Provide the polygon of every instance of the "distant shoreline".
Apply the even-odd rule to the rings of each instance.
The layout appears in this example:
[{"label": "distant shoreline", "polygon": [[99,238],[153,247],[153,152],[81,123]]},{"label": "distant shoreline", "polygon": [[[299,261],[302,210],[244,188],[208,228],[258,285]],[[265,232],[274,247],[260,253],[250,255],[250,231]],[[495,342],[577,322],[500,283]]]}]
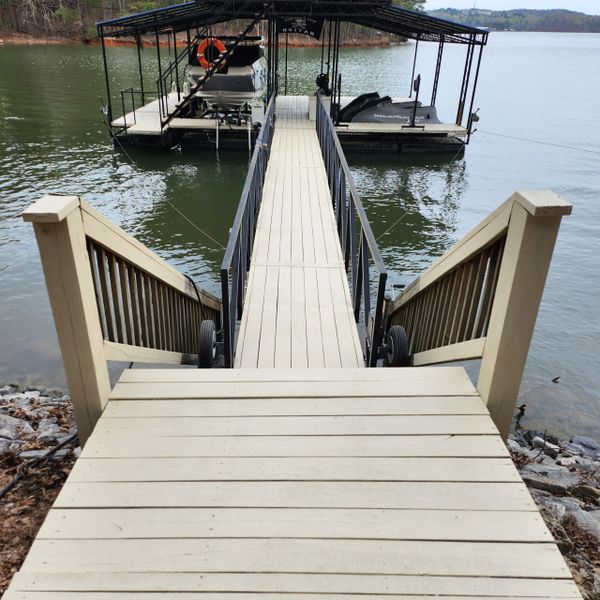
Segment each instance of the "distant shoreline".
[{"label": "distant shoreline", "polygon": [[473,8],[469,9],[457,9],[447,8],[428,11],[429,16],[450,20],[470,26],[482,28],[497,32],[565,33],[600,33],[600,15],[590,15],[580,12],[564,9],[524,9],[494,10]]},{"label": "distant shoreline", "polygon": [[[0,33],[0,45],[33,45],[37,46],[58,45],[100,45],[99,38],[84,39],[76,37],[37,35],[6,31]],[[375,37],[368,37],[347,39],[342,43],[342,47],[386,47],[406,43],[404,39],[386,35]],[[289,47],[302,48],[321,47],[321,42],[314,38],[307,36],[294,35],[289,37],[288,43]],[[106,38],[107,46],[122,47],[135,46],[135,40],[129,39]],[[143,38],[143,46],[156,47],[155,39]],[[186,40],[179,39],[176,47],[186,47]],[[161,42],[161,47],[169,47],[169,42]],[[280,48],[286,46],[281,37]]]}]

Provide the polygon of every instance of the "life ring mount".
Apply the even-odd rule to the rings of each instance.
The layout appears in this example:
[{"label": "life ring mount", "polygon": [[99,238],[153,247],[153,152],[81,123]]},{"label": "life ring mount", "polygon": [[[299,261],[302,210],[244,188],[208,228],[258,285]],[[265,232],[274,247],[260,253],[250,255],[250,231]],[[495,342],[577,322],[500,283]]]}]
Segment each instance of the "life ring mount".
[{"label": "life ring mount", "polygon": [[[197,57],[200,64],[203,68],[207,70],[213,67],[215,63],[226,51],[226,45],[218,38],[205,38],[199,45],[197,51]],[[223,60],[218,69],[222,69],[225,65],[227,60]],[[213,49],[211,53],[213,56],[207,56],[210,47]],[[213,59],[215,53],[215,52],[219,54]]]}]

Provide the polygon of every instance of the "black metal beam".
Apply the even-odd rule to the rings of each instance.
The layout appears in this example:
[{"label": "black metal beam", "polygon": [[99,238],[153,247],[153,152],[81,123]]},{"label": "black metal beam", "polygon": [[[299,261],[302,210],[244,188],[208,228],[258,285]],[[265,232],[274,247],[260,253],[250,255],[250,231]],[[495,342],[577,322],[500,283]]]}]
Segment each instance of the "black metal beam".
[{"label": "black metal beam", "polygon": [[430,16],[425,13],[407,10],[392,4],[390,0],[271,0],[267,3],[262,0],[253,1],[241,7],[233,1],[213,0],[198,0],[99,23],[98,28],[102,35],[119,37],[150,33],[157,29],[172,28],[176,31],[183,31],[191,27],[238,19],[252,19],[267,8],[267,17],[278,16],[300,17],[309,15],[315,17],[352,22],[408,38],[439,42],[443,35],[446,43],[471,44],[486,44],[488,33],[479,29]]},{"label": "black metal beam", "polygon": [[435,71],[434,80],[430,105],[435,106],[440,75],[443,55],[444,45],[444,38],[443,35],[438,47],[438,52]]}]

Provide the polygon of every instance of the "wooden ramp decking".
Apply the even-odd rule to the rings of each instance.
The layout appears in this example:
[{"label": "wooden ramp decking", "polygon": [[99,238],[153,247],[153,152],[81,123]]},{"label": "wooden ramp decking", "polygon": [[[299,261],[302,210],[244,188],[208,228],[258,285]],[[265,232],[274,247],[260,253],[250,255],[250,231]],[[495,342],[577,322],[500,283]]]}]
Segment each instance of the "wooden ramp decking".
[{"label": "wooden ramp decking", "polygon": [[308,121],[308,97],[288,97],[278,100],[276,124],[263,192],[263,198],[257,224],[247,292],[237,348],[235,366],[245,368],[357,367],[364,366],[363,353],[358,336],[327,178],[314,121]]},{"label": "wooden ramp decking", "polygon": [[6,600],[106,600],[157,599],[231,600],[235,598],[282,599],[425,598],[580,598],[568,570],[481,401],[462,367],[460,368],[340,369],[126,370],[82,454],[41,529],[29,555],[6,595]]}]

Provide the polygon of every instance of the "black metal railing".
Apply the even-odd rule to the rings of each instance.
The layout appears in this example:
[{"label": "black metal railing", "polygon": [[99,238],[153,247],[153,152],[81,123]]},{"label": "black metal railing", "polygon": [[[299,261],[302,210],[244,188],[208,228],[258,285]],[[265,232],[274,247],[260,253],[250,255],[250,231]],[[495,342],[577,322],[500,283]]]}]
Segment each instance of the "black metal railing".
[{"label": "black metal railing", "polygon": [[197,35],[193,40],[189,40],[186,46],[177,55],[177,49],[175,45],[175,58],[169,65],[164,72],[160,73],[157,83],[157,92],[160,100],[159,104],[159,108],[161,123],[169,117],[169,109],[168,100],[169,94],[173,92],[177,94],[177,102],[181,102],[184,92],[183,90],[185,81],[186,69],[189,59],[191,49],[198,39]]},{"label": "black metal railing", "polygon": [[261,130],[256,142],[234,221],[221,267],[222,307],[223,339],[224,343],[225,367],[233,367],[236,343],[236,322],[242,318],[247,274],[250,267],[250,262],[254,240],[256,220],[261,202],[267,164],[270,152],[275,116],[275,96],[272,96],[265,115]]},{"label": "black metal railing", "polygon": [[[132,87],[130,87],[120,91],[122,115],[123,122],[125,129],[137,123],[136,106],[142,108],[146,102],[146,98],[151,98],[155,95],[146,91],[136,90]],[[136,97],[141,99],[136,105]],[[130,104],[131,110],[127,110]],[[132,116],[128,119],[129,114]]]},{"label": "black metal railing", "polygon": [[[366,363],[368,367],[376,366],[383,335],[385,290],[387,273],[344,154],[332,120],[329,115],[321,96],[317,95],[316,126],[328,179],[346,271],[349,275],[355,321],[362,326]],[[376,293],[373,298],[371,288],[372,282],[376,284]]]}]

